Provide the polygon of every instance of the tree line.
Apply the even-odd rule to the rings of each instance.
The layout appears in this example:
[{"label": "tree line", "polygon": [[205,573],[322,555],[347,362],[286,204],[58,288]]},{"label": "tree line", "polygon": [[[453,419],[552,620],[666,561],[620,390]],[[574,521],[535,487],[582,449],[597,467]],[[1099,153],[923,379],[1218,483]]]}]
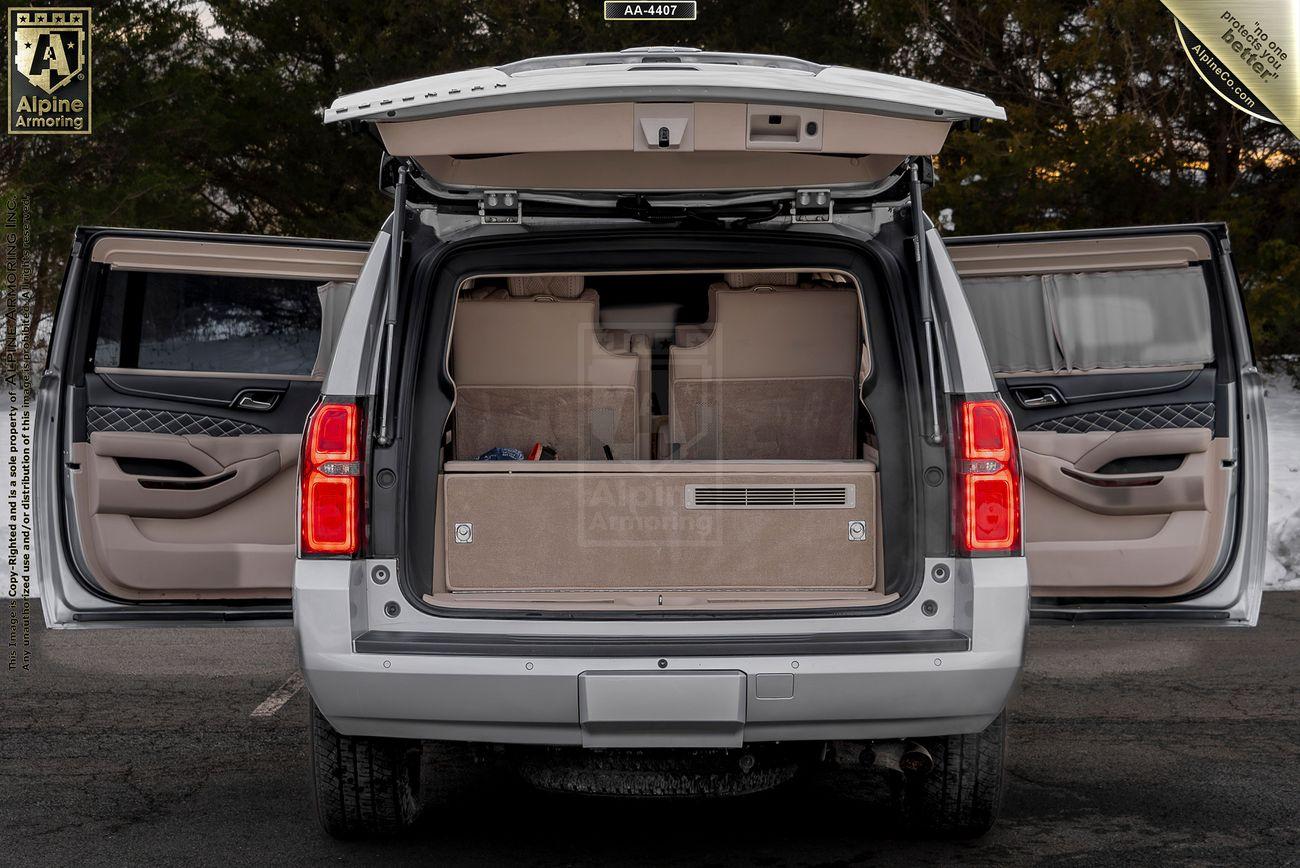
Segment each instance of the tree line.
[{"label": "tree line", "polygon": [[1212,94],[1183,55],[1168,11],[1149,0],[857,0],[739,0],[701,3],[697,22],[604,22],[597,0],[426,0],[420,4],[390,0],[137,1],[94,4],[94,133],[89,136],[6,136],[0,143],[0,186],[32,197],[41,311],[50,311],[75,225],[113,225],[354,238],[369,238],[390,206],[377,190],[378,145],[367,136],[322,124],[317,111],[339,94],[426,75],[535,56],[659,44],[781,54],[909,76],[985,93],[1007,109],[1008,121],[953,135],[937,163],[939,182],[927,201],[932,216],[951,208],[952,234],[1223,220],[1228,222],[1260,354],[1300,354],[1300,143],[1286,131],[1237,111]]}]

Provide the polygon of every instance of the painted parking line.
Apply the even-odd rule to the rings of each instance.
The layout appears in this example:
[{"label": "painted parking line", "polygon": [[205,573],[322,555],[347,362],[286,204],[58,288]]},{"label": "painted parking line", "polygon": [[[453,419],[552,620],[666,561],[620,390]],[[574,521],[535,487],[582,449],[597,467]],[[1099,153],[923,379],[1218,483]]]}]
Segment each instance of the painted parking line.
[{"label": "painted parking line", "polygon": [[274,691],[253,710],[250,717],[255,718],[268,718],[273,716],[303,687],[304,681],[300,672],[294,672],[289,678]]}]

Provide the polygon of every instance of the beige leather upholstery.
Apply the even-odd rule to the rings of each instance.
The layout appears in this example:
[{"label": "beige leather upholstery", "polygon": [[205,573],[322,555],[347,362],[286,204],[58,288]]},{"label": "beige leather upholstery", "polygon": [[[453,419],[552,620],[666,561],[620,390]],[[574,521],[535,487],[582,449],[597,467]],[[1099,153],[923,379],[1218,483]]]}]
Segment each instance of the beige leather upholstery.
[{"label": "beige leather upholstery", "polygon": [[561,460],[603,459],[606,444],[617,459],[649,458],[649,344],[637,336],[604,334],[598,329],[599,299],[595,291],[583,290],[581,275],[540,275],[508,279],[508,289],[477,287],[463,292],[456,309],[452,353],[452,374],[456,387],[452,449],[457,459],[471,459],[494,447],[505,446],[526,451],[535,441],[554,445]]},{"label": "beige leather upholstery", "polygon": [[[112,594],[129,599],[229,599],[289,597],[296,546],[296,469],[301,437],[295,434],[243,435],[236,437],[123,432],[94,432],[87,441],[71,444],[76,468],[70,471],[82,551],[97,581]],[[133,458],[163,459],[184,462],[203,475],[179,479],[130,474],[123,471],[117,460]]]},{"label": "beige leather upholstery", "polygon": [[791,286],[797,283],[798,277],[797,272],[740,271],[742,272],[727,272],[723,274],[723,280],[729,287],[739,289],[761,286]]},{"label": "beige leather upholstery", "polygon": [[507,278],[507,290],[510,296],[530,298],[540,296],[548,296],[555,298],[573,299],[581,296],[584,291],[584,278],[580,275],[569,275],[538,275],[516,276]]},{"label": "beige leather upholstery", "polygon": [[676,345],[684,347],[697,346],[705,341],[712,333],[716,317],[716,296],[717,290],[726,288],[759,290],[764,289],[774,290],[777,286],[786,289],[797,287],[799,276],[797,272],[773,271],[734,271],[723,273],[723,284],[715,284],[710,287],[708,319],[703,323],[688,323],[677,326],[675,340]]},{"label": "beige leather upholstery", "polygon": [[860,365],[859,313],[856,292],[847,288],[804,288],[772,282],[776,279],[793,280],[791,273],[728,273],[728,282],[710,287],[711,326],[679,328],[677,344],[670,349],[670,439],[679,459],[848,459],[854,457],[856,378]]},{"label": "beige leather upholstery", "polygon": [[[1044,596],[1175,596],[1198,588],[1211,574],[1224,537],[1231,472],[1223,462],[1232,453],[1227,438],[1214,438],[1208,428],[1085,433],[1023,432],[1019,435],[1025,482],[1024,523],[1032,592]],[[1115,459],[1161,455],[1182,456],[1176,469],[1155,472],[1099,475],[1097,471]]]}]

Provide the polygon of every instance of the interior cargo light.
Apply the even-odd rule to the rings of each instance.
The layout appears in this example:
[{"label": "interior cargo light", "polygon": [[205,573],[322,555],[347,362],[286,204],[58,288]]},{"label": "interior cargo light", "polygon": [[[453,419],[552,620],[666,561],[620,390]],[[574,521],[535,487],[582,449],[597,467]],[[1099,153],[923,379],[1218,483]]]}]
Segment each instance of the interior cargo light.
[{"label": "interior cargo light", "polygon": [[957,511],[958,545],[965,553],[1018,554],[1021,547],[1021,526],[1020,481],[1014,425],[1006,408],[1000,400],[962,401],[958,406]]},{"label": "interior cargo light", "polygon": [[301,552],[305,555],[353,555],[359,551],[362,503],[360,486],[362,473],[359,408],[354,403],[320,403],[310,416],[304,442],[300,473],[301,486],[300,503]]}]

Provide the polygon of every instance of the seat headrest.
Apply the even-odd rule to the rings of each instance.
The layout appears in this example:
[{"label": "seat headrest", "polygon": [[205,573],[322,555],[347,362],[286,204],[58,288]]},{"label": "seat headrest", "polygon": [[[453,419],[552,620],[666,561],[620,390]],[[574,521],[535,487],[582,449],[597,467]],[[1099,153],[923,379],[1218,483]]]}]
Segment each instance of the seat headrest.
[{"label": "seat headrest", "polygon": [[491,296],[494,292],[498,291],[497,288],[489,285],[471,285],[462,289],[459,294],[460,299],[465,300],[481,300]]},{"label": "seat headrest", "polygon": [[749,271],[747,272],[727,272],[723,274],[724,279],[728,286],[735,289],[741,289],[756,286],[791,286],[797,284],[798,272],[767,272]]},{"label": "seat headrest", "polygon": [[582,295],[584,288],[584,278],[580,275],[530,275],[526,276],[514,276],[507,279],[508,293],[514,297],[551,296],[555,298],[576,299]]}]

